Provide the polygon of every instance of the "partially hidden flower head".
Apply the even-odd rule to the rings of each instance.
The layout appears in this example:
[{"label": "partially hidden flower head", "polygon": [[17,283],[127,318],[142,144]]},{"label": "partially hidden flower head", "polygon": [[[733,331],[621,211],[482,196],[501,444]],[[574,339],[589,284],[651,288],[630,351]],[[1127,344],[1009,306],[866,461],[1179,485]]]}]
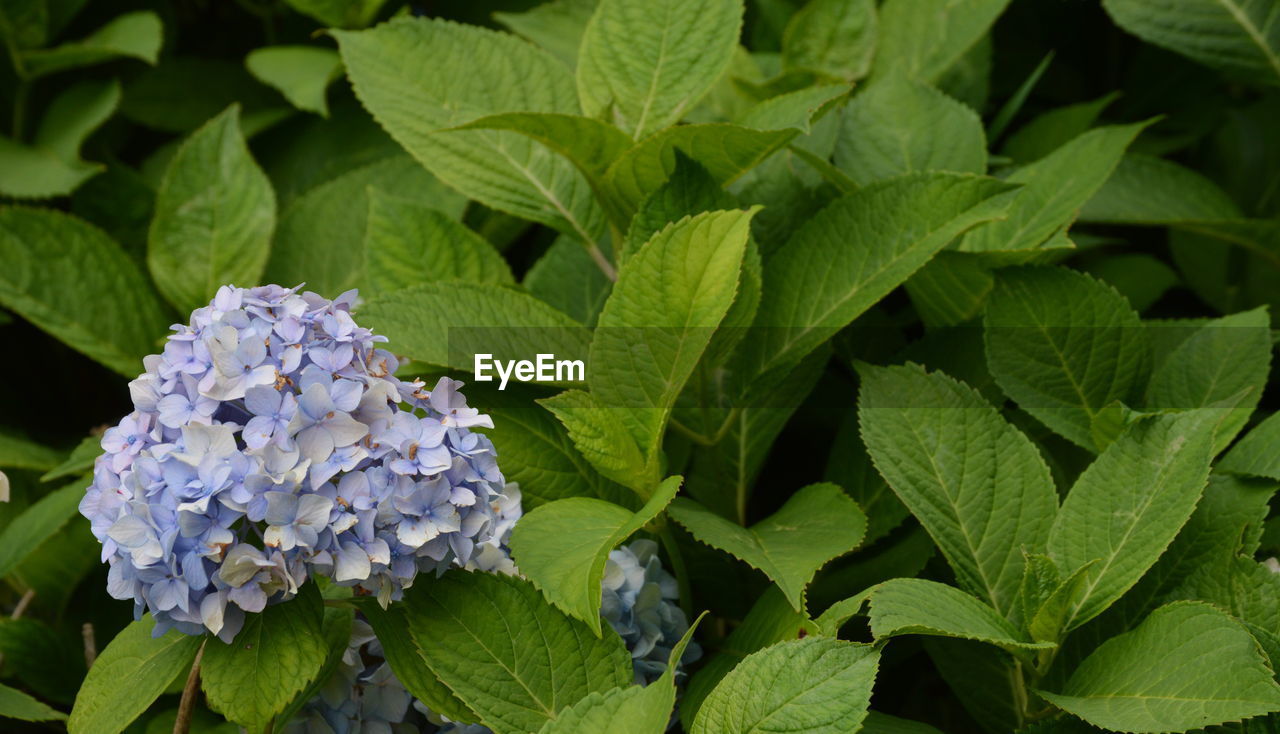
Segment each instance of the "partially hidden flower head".
[{"label": "partially hidden flower head", "polygon": [[108,590],[114,598],[134,600],[136,616],[151,611],[158,635],[173,627],[192,635],[209,631],[230,642],[243,623],[244,614],[291,597],[315,573],[387,603],[400,597],[418,574],[477,561],[477,550],[504,540],[519,513],[519,490],[505,483],[490,439],[472,429],[493,427],[491,418],[468,406],[457,382],[444,376],[428,391],[426,383],[396,378],[397,358],[376,345],[387,340],[356,324],[350,312],[357,297],[353,290],[331,301],[310,292],[272,285],[248,289],[223,286],[210,305],[193,311],[189,324],[175,325],[161,353],[144,359],[145,372],[129,384],[134,410],[104,434],[93,482],[79,506],[102,545],[102,559],[110,565]]}]

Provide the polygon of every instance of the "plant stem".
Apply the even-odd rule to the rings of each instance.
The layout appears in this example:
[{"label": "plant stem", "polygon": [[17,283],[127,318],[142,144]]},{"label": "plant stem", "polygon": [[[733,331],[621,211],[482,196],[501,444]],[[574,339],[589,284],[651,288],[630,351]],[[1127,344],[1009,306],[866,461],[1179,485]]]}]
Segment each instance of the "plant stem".
[{"label": "plant stem", "polygon": [[617,271],[604,255],[596,243],[588,244],[588,252],[593,260],[609,280],[615,282],[617,281]]},{"label": "plant stem", "polygon": [[202,643],[195,656],[182,695],[172,734],[188,734],[194,710],[196,696],[199,689],[200,673],[200,666],[206,642]]},{"label": "plant stem", "polygon": [[87,622],[82,625],[82,635],[84,655],[86,664],[86,669],[91,668],[95,661],[97,656],[95,631],[92,622]]}]

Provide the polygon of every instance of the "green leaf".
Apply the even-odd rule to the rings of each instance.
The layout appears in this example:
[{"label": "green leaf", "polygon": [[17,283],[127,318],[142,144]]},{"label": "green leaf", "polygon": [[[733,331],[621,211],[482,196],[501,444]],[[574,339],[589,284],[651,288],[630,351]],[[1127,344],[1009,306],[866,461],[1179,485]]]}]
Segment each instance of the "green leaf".
[{"label": "green leaf", "polygon": [[1219,426],[1214,443],[1214,453],[1224,449],[1244,426],[1260,399],[1270,372],[1272,347],[1269,315],[1265,306],[1210,321],[1182,342],[1153,373],[1147,389],[1145,407],[1149,410],[1184,410],[1213,407],[1230,410]]},{"label": "green leaf", "polygon": [[877,31],[876,5],[874,0],[813,0],[796,12],[788,23],[782,39],[782,61],[785,69],[807,71],[852,82],[862,78],[868,73],[875,50]]},{"label": "green leaf", "polygon": [[262,613],[247,615],[243,627],[230,645],[211,637],[207,643],[202,664],[202,684],[211,707],[250,731],[260,731],[317,677],[326,660],[327,648],[321,627],[323,608],[319,591],[313,583],[304,585],[295,598],[287,602],[268,606]]},{"label": "green leaf", "polygon": [[807,486],[795,493],[778,511],[746,529],[719,516],[693,501],[681,498],[672,503],[669,514],[701,542],[729,553],[763,572],[780,587],[796,611],[804,610],[804,591],[818,570],[833,559],[856,548],[865,534],[866,517],[858,506],[837,486],[826,482]]},{"label": "green leaf", "polygon": [[120,84],[114,80],[101,81],[87,80],[74,85],[54,98],[44,116],[31,146],[0,137],[0,192],[19,198],[39,198],[68,195],[84,182],[103,170],[102,164],[84,162],[80,155],[81,146],[90,135],[112,116],[121,99]]},{"label": "green leaf", "polygon": [[410,633],[404,604],[395,604],[385,609],[372,597],[354,600],[373,631],[396,678],[412,696],[427,705],[431,711],[459,722],[473,722],[476,717],[434,674],[419,653]]},{"label": "green leaf", "polygon": [[706,212],[670,225],[652,238],[622,268],[612,293],[599,317],[590,352],[588,379],[592,394],[601,406],[612,408],[640,448],[647,464],[647,478],[656,480],[660,441],[674,403],[733,301],[749,233],[749,223],[756,210]]},{"label": "green leaf", "polygon": [[737,44],[743,10],[740,0],[603,0],[585,29],[578,59],[577,86],[584,113],[590,117],[607,117],[636,141],[677,122],[711,88],[728,67]]},{"label": "green leaf", "polygon": [[908,172],[936,170],[981,174],[987,170],[986,140],[981,121],[975,111],[928,85],[897,73],[877,81],[855,98],[846,109],[835,151],[835,164],[860,186]]},{"label": "green leaf", "polygon": [[63,457],[63,453],[45,446],[5,432],[0,432],[0,467],[4,467],[42,471],[51,469],[59,464]]},{"label": "green leaf", "polygon": [[788,369],[907,279],[951,240],[976,224],[1000,217],[1008,199],[995,197],[1011,188],[994,179],[947,173],[912,174],[875,184],[836,200],[802,225],[767,265],[761,302],[754,326],[761,332],[749,352],[759,374]]},{"label": "green leaf", "polygon": [[1103,6],[1118,25],[1146,41],[1184,55],[1198,62],[1262,83],[1280,85],[1280,12],[1269,0],[1181,0],[1171,3],[1154,0],[1103,0]]},{"label": "green leaf", "polygon": [[53,210],[6,207],[0,210],[0,281],[0,303],[78,351],[130,378],[140,373],[142,357],[152,351],[172,319],[144,275],[124,251],[102,231],[77,218]]},{"label": "green leaf", "polygon": [[977,44],[1008,4],[1010,0],[886,0],[879,11],[879,41],[876,56],[875,75],[899,69],[928,83],[935,83]]},{"label": "green leaf", "polygon": [[862,734],[941,734],[940,730],[926,724],[912,720],[897,717],[874,711],[868,711],[862,726],[858,731]]},{"label": "green leaf", "polygon": [[621,543],[664,511],[679,489],[684,478],[673,475],[659,485],[641,510],[635,512],[611,503],[591,498],[572,498],[556,501],[535,509],[522,517],[510,539],[512,556],[520,570],[557,607],[587,624],[597,636],[601,635],[600,609],[602,580],[609,554]]},{"label": "green leaf", "polygon": [[346,28],[358,28],[366,26],[374,20],[386,0],[284,0],[288,5],[298,12],[308,16],[327,26]]},{"label": "green leaf", "polygon": [[875,587],[870,594],[870,627],[876,640],[908,634],[954,637],[989,643],[1013,652],[1055,647],[1053,643],[1033,642],[1020,632],[994,609],[976,598],[951,586],[923,579],[894,579]]},{"label": "green leaf", "polygon": [[[184,133],[195,129],[237,101],[245,111],[245,129],[249,128],[249,116],[274,110],[289,112],[280,102],[279,95],[256,80],[240,63],[219,59],[184,56],[167,56],[159,65],[136,76],[127,83],[121,110],[122,115],[147,127],[168,132]],[[190,93],[193,89],[201,91],[197,96]]]},{"label": "green leaf", "polygon": [[68,195],[90,178],[102,171],[102,165],[75,161],[63,160],[50,151],[14,142],[8,138],[0,137],[0,194],[21,199],[39,199]]},{"label": "green leaf", "polygon": [[1073,573],[1088,562],[1099,559],[1065,617],[1063,628],[1069,631],[1101,613],[1137,582],[1165,550],[1191,514],[1206,484],[1216,419],[1210,410],[1149,417],[1135,423],[1082,473],[1065,500],[1048,535],[1047,551],[1064,573]]},{"label": "green leaf", "polygon": [[22,61],[30,78],[36,78],[62,70],[89,66],[120,58],[136,58],[152,65],[156,63],[163,38],[163,27],[156,13],[149,11],[139,11],[120,15],[85,38],[46,49],[27,51],[22,54]]},{"label": "green leaf", "polygon": [[642,201],[628,228],[626,240],[618,257],[619,264],[623,263],[654,235],[669,225],[687,216],[691,217],[703,211],[734,209],[737,203],[733,196],[723,190],[719,184],[703,166],[682,153],[677,155],[674,170],[668,179]]},{"label": "green leaf", "polygon": [[416,584],[406,594],[406,611],[411,633],[430,669],[497,734],[536,731],[548,721],[556,719],[562,710],[593,692],[603,692],[632,682],[631,663],[623,642],[611,629],[598,639],[586,624],[570,618],[549,604],[528,580],[492,574],[450,571],[440,578]]},{"label": "green leaf", "polygon": [[702,663],[690,679],[681,699],[680,716],[686,730],[691,730],[698,710],[706,698],[725,676],[731,672],[746,656],[779,642],[802,638],[819,630],[804,612],[796,611],[778,586],[770,586],[754,605],[742,621],[718,648],[714,656]]},{"label": "green leaf", "polygon": [[1031,250],[1041,247],[1066,224],[1106,181],[1129,145],[1150,122],[1101,127],[1080,135],[1040,160],[1015,170],[1005,181],[1024,185],[1009,210],[1008,218],[973,231],[959,244],[959,249],[973,252]]},{"label": "green leaf", "polygon": [[[189,636],[172,629],[160,637],[152,637],[154,622],[149,615],[129,625],[113,639],[97,657],[78,693],[67,726],[69,734],[116,734],[123,731],[163,693],[174,679],[189,669],[203,641],[201,637]],[[122,695],[122,685],[127,685],[127,695]]]},{"label": "green leaf", "polygon": [[[365,251],[370,188],[395,197],[412,191],[414,201],[458,218],[467,204],[465,198],[448,188],[408,156],[394,155],[352,170],[313,188],[293,201],[281,214],[264,278],[269,282],[294,284],[304,282],[317,293],[332,295],[365,285]],[[366,290],[365,296],[383,295]]]},{"label": "green leaf", "polygon": [[50,23],[48,3],[44,0],[14,0],[0,7],[0,35],[20,48],[29,48],[41,46],[45,43]]},{"label": "green leaf", "polygon": [[73,483],[47,494],[22,512],[0,532],[0,579],[5,578],[28,556],[44,542],[56,533],[75,515],[80,501],[84,497],[85,484]]},{"label": "green leaf", "polygon": [[[429,364],[473,371],[476,353],[489,353],[496,360],[527,360],[540,353],[551,354],[562,360],[585,359],[592,334],[567,316],[529,295],[510,287],[449,281],[416,285],[372,300],[360,307],[360,317],[377,333],[387,336],[395,352]],[[491,369],[484,377],[496,381],[496,376]]]},{"label": "green leaf", "polygon": [[[1041,114],[1028,122],[1008,137],[1001,148],[1001,154],[1010,158],[1017,163],[1030,163],[1047,155],[1092,128],[1102,111],[1120,96],[1117,91],[1094,100],[1057,108]],[[1117,176],[1124,163],[1123,159],[1113,176]]]},{"label": "green leaf", "polygon": [[928,374],[916,366],[880,368],[863,367],[859,409],[862,434],[875,465],[901,500],[926,528],[954,570],[961,586],[991,603],[1003,615],[1013,608],[1023,574],[1023,548],[1032,553],[1041,548],[1057,507],[1057,495],[1047,466],[1032,442],[1009,423],[976,391],[940,373]]},{"label": "green leaf", "polygon": [[615,127],[595,119],[576,115],[548,113],[510,112],[483,117],[455,128],[461,130],[506,130],[522,134],[539,142],[568,159],[596,186],[610,164],[632,147],[633,141]]},{"label": "green leaf", "polygon": [[593,326],[612,288],[612,283],[580,243],[562,234],[546,252],[526,273],[522,284],[529,293],[587,326]]},{"label": "green leaf", "polygon": [[0,720],[5,718],[33,722],[66,720],[66,715],[31,696],[21,691],[0,683]]},{"label": "green leaf", "polygon": [[1048,701],[1098,727],[1129,732],[1162,732],[1198,729],[1280,710],[1280,690],[1251,635],[1239,622],[1208,604],[1182,601],[1156,609],[1137,629],[1105,642],[1078,667],[1060,693],[1037,692]]},{"label": "green leaf", "polygon": [[583,34],[598,4],[598,0],[553,0],[548,2],[536,5],[521,13],[496,12],[492,14],[495,20],[520,35],[536,43],[571,68],[575,67]]},{"label": "green leaf", "polygon": [[340,75],[341,59],[336,51],[323,47],[299,46],[268,46],[253,50],[245,58],[245,66],[257,79],[281,92],[289,102],[299,109],[316,113],[324,117],[328,117],[326,90],[330,83]]},{"label": "green leaf", "polygon": [[1280,480],[1280,413],[1275,413],[1249,431],[1220,461],[1217,468],[1222,471],[1245,475],[1264,477]]},{"label": "green leaf", "polygon": [[1195,171],[1170,161],[1138,153],[1129,153],[1124,156],[1106,182],[1080,211],[1080,221],[1125,224],[1168,224],[1183,221],[1234,219],[1242,216],[1240,208],[1217,184]]},{"label": "green leaf", "polygon": [[574,114],[579,110],[570,72],[550,55],[511,35],[435,19],[397,19],[362,32],[335,31],[342,57],[358,97],[384,128],[433,174],[468,197],[504,212],[549,225],[590,244],[604,225],[586,181],[567,160],[546,153],[540,144],[512,131],[448,130],[489,114],[514,111]]},{"label": "green leaf", "polygon": [[834,83],[816,85],[771,97],[744,111],[736,120],[737,124],[759,130],[776,130],[795,128],[807,135],[813,132],[813,125],[838,104],[838,100],[850,92],[850,86],[844,83]]},{"label": "green leaf", "polygon": [[455,280],[477,283],[514,284],[514,280],[508,265],[492,244],[447,215],[425,204],[393,196],[371,187],[368,192],[369,205],[364,242],[365,280],[371,293],[388,293],[425,282]]},{"label": "green leaf", "polygon": [[1114,289],[1078,271],[1053,267],[1025,267],[1001,270],[986,310],[984,329],[988,367],[1000,388],[1022,408],[1054,431],[1087,450],[1096,450],[1091,433],[1093,418],[1113,400],[1135,405],[1151,369],[1150,346],[1138,315]]},{"label": "green leaf", "polygon": [[275,199],[271,184],[250,154],[240,129],[238,107],[232,106],[190,135],[171,159],[158,190],[148,240],[147,263],[159,289],[180,312],[186,313],[208,303],[221,286],[231,284],[247,287],[258,285],[269,256],[272,231],[275,225]]},{"label": "green leaf", "polygon": [[626,408],[605,406],[593,394],[579,390],[569,390],[553,397],[540,400],[539,404],[549,410],[564,427],[578,452],[603,476],[631,488],[643,497],[651,491],[653,485],[642,449],[628,432],[623,418]]},{"label": "green leaf", "polygon": [[1180,280],[1176,272],[1162,260],[1144,253],[1118,253],[1084,267],[1085,271],[1115,288],[1131,305],[1134,310],[1140,313],[1149,308],[1162,298],[1170,289],[1179,284]]},{"label": "green leaf", "polygon": [[750,655],[722,680],[700,708],[691,734],[761,734],[784,731],[799,734],[841,734],[856,730],[866,714],[879,662],[879,649],[872,646],[822,637],[810,637],[805,639],[782,642]]}]

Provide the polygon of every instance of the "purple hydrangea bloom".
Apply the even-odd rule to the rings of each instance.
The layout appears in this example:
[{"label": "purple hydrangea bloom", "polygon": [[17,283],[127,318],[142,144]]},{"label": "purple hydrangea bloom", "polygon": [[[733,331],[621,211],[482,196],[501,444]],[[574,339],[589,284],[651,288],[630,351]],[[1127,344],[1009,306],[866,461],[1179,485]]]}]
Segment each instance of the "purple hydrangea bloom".
[{"label": "purple hydrangea bloom", "polygon": [[188,324],[175,326],[162,352],[144,359],[145,372],[129,385],[135,410],[104,434],[92,484],[79,506],[102,545],[102,559],[110,565],[108,588],[113,597],[135,601],[135,614],[152,613],[158,635],[173,627],[190,634],[214,633],[230,642],[248,614],[292,596],[310,576],[318,574],[388,604],[412,584],[417,574],[480,561],[499,566],[494,549],[504,541],[519,510],[519,489],[505,483],[491,442],[472,428],[493,427],[490,418],[467,406],[456,381],[442,377],[433,388],[396,378],[397,358],[376,345],[386,340],[359,326],[350,314],[355,291],[331,301],[312,293],[273,285],[247,289],[223,286],[209,305],[194,311]]}]

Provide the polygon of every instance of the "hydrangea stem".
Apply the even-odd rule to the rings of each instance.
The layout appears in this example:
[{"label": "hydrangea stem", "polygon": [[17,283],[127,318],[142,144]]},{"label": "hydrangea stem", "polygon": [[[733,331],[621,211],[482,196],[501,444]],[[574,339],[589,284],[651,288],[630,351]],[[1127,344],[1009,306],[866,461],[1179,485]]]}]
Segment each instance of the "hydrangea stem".
[{"label": "hydrangea stem", "polygon": [[200,666],[206,643],[202,643],[197,652],[184,687],[172,734],[188,734],[194,710],[196,696],[199,689],[200,673]]}]

